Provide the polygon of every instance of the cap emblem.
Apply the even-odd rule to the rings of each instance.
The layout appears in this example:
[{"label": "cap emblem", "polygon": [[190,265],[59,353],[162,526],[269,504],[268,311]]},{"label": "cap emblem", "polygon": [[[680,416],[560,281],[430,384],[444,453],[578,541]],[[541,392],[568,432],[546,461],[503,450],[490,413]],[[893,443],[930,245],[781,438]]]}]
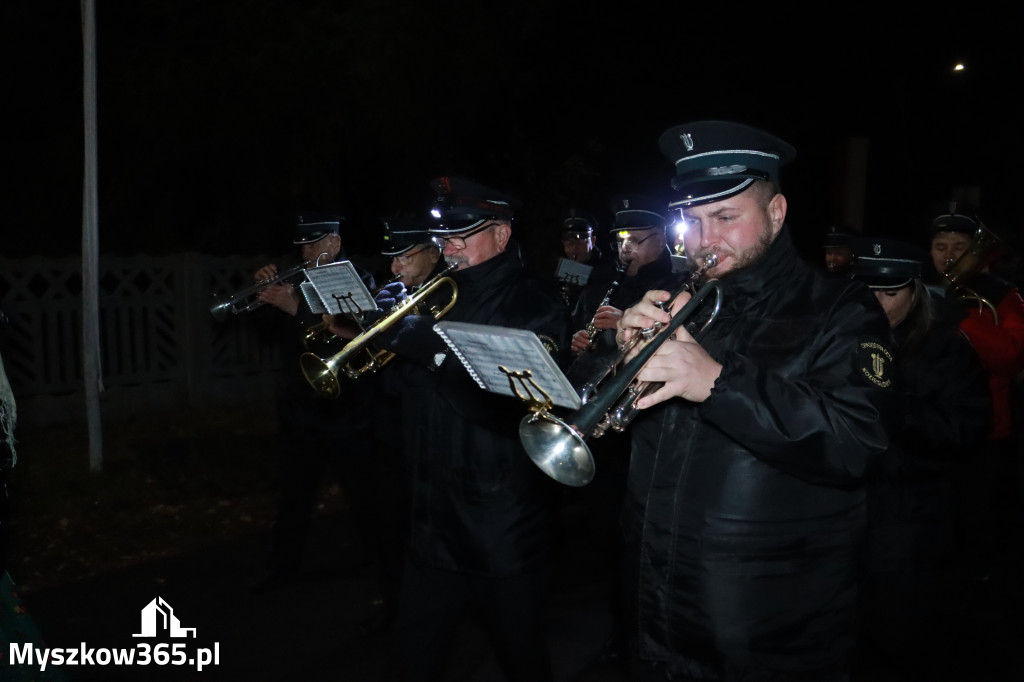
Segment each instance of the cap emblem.
[{"label": "cap emblem", "polygon": [[877,256],[882,254],[882,248],[881,244],[876,243],[872,245],[873,254]]},{"label": "cap emblem", "polygon": [[680,135],[680,139],[685,147],[686,151],[693,151],[695,146],[692,137],[691,133],[684,133]]},{"label": "cap emblem", "polygon": [[706,173],[710,176],[729,175],[745,172],[747,170],[747,166],[739,164],[735,164],[727,166],[713,167],[708,169]]}]

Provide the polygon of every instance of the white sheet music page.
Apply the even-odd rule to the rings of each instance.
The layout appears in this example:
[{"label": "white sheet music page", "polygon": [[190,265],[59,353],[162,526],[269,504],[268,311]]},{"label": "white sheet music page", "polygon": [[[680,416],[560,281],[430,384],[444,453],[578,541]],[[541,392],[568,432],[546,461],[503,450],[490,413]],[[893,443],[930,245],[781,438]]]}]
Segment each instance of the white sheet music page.
[{"label": "white sheet music page", "polygon": [[363,283],[351,261],[346,260],[305,270],[308,281],[315,290],[327,312],[333,314],[356,314],[377,309],[372,295]]},{"label": "white sheet music page", "polygon": [[299,288],[312,313],[317,314],[323,314],[327,312],[327,309],[311,282],[304,281],[299,284]]},{"label": "white sheet music page", "polygon": [[563,257],[559,259],[558,265],[555,275],[558,280],[566,283],[581,286],[586,285],[594,266],[579,263]]},{"label": "white sheet music page", "polygon": [[445,341],[481,387],[490,392],[517,397],[511,386],[507,375],[500,370],[500,365],[513,372],[530,371],[534,382],[548,394],[554,404],[563,407],[577,409],[581,404],[580,398],[536,334],[528,330],[460,322],[440,321],[433,328]]}]

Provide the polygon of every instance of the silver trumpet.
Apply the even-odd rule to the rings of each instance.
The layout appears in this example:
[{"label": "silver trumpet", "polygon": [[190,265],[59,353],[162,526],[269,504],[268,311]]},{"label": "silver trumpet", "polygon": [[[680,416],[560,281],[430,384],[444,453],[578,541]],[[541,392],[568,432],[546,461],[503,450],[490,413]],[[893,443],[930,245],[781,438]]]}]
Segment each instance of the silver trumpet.
[{"label": "silver trumpet", "polygon": [[[266,303],[258,295],[271,286],[289,281],[303,273],[313,261],[307,260],[291,268],[278,273],[274,276],[260,281],[251,286],[237,292],[226,299],[217,303],[210,308],[211,315],[220,322],[232,314],[237,315],[253,311]],[[318,255],[315,266],[320,266],[320,258],[329,254],[325,252]]]},{"label": "silver trumpet", "polygon": [[[698,312],[709,295],[715,295],[711,314],[694,336],[698,341],[717,317],[722,301],[721,289],[717,280],[711,280],[694,292],[693,285],[705,271],[717,265],[718,257],[713,254],[706,258],[685,287],[672,295],[670,301],[685,290],[691,291],[693,297],[665,324],[657,324],[633,336],[607,368],[585,386],[582,392],[583,406],[563,420],[550,413],[550,404],[534,404],[520,423],[519,432],[521,443],[532,461],[551,478],[566,485],[577,487],[586,485],[593,479],[595,468],[593,456],[586,442],[587,438],[598,438],[610,429],[622,432],[637,414],[636,401],[656,389],[661,385],[638,381],[636,377],[664,342],[672,338],[679,327],[687,322]],[[628,363],[625,358],[641,343],[645,344]]]}]

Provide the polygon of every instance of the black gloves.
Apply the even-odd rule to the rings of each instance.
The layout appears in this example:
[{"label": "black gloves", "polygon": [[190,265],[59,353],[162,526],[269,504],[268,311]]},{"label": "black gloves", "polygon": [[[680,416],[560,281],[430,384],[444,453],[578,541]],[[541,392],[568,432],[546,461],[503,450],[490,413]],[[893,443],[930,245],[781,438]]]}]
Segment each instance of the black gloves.
[{"label": "black gloves", "polygon": [[375,323],[384,316],[395,306],[405,301],[408,297],[405,286],[402,282],[393,282],[386,285],[378,291],[374,298],[377,308],[375,311],[370,311],[365,314],[363,320],[363,324],[367,327]]}]

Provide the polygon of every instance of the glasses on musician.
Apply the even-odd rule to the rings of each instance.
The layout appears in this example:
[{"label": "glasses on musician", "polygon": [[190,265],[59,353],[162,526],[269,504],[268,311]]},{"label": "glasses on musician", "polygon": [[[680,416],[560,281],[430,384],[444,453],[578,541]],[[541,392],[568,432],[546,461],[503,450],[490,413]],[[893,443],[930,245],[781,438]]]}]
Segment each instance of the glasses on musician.
[{"label": "glasses on musician", "polygon": [[466,249],[466,240],[471,237],[493,226],[494,222],[487,223],[476,229],[462,235],[446,236],[442,236],[438,235],[432,236],[432,240],[437,247],[443,250],[449,245],[458,250]]},{"label": "glasses on musician", "polygon": [[655,236],[653,233],[641,239],[638,240],[631,236],[617,236],[614,241],[617,247],[621,248],[628,244],[635,248],[638,247],[651,238]]},{"label": "glasses on musician", "polygon": [[392,261],[396,262],[402,265],[407,265],[412,263],[414,257],[429,248],[434,248],[432,247],[423,247],[413,252],[392,256]]}]

